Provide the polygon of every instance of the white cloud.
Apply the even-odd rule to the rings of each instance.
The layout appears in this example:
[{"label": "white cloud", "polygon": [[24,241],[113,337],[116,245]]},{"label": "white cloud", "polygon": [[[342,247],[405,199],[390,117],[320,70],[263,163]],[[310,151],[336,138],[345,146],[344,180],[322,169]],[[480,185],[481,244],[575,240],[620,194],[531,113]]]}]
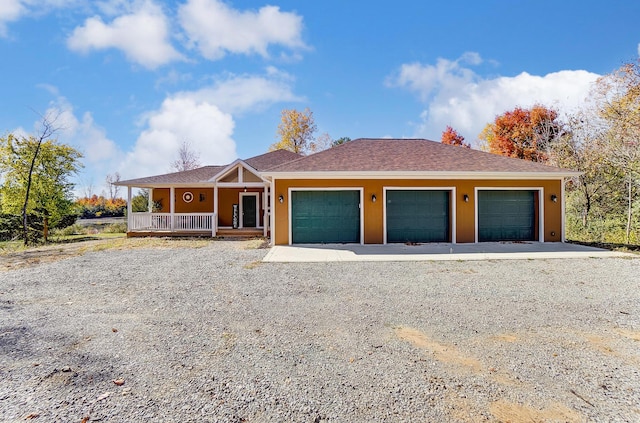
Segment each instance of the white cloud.
[{"label": "white cloud", "polygon": [[189,0],[178,9],[178,18],[188,37],[190,44],[198,49],[205,58],[212,60],[220,59],[228,53],[253,54],[268,56],[268,48],[271,43],[294,49],[306,47],[301,39],[302,25],[302,17],[292,12],[283,12],[276,6],[265,6],[256,11],[240,11],[232,8],[220,0]]},{"label": "white cloud", "polygon": [[519,106],[529,107],[537,103],[556,108],[560,111],[568,112],[574,110],[584,102],[593,83],[600,75],[581,70],[566,70],[552,73],[542,76],[531,75],[525,72],[512,77],[503,77],[483,78],[463,64],[476,65],[482,62],[478,53],[466,53],[463,57],[457,60],[438,59],[435,65],[425,65],[417,63],[402,65],[398,73],[387,80],[387,85],[403,87],[414,93],[426,104],[426,108],[420,115],[421,120],[416,129],[416,136],[439,140],[446,125],[451,125],[469,141],[474,141],[486,124],[493,121],[495,116]]},{"label": "white cloud", "polygon": [[147,128],[140,134],[132,151],[128,153],[125,160],[120,169],[120,173],[126,178],[165,173],[169,171],[170,164],[174,159],[183,140],[190,142],[194,150],[200,154],[200,161],[204,164],[222,164],[230,162],[236,158],[235,142],[232,138],[234,123],[232,116],[223,112],[213,104],[184,97],[170,97],[164,100],[159,110],[151,112],[147,119]]},{"label": "white cloud", "polygon": [[92,50],[115,48],[123,51],[128,59],[147,68],[152,69],[175,60],[183,59],[181,55],[174,49],[169,40],[169,23],[161,8],[149,0],[136,3],[136,9],[130,13],[119,16],[110,23],[104,23],[100,17],[96,16],[87,19],[82,26],[76,28],[67,40],[67,45],[71,50],[86,53]]},{"label": "white cloud", "polygon": [[170,164],[176,157],[179,147],[184,140],[190,142],[194,150],[200,154],[201,164],[226,164],[237,158],[233,133],[235,125],[234,116],[240,114],[259,110],[277,102],[301,100],[291,92],[291,77],[270,67],[265,76],[244,75],[240,76],[231,75],[213,82],[213,85],[194,91],[182,91],[169,96],[165,99],[159,109],[147,113],[143,121],[145,128],[138,138],[119,170],[123,177],[132,178],[165,173],[170,171]]},{"label": "white cloud", "polygon": [[25,16],[40,16],[48,13],[54,9],[60,9],[73,6],[79,4],[84,0],[0,0],[0,37],[7,37],[7,23],[17,21]]},{"label": "white cloud", "polygon": [[291,91],[290,78],[286,73],[277,72],[270,68],[266,76],[244,75],[240,76],[232,75],[217,81],[212,85],[196,91],[178,93],[177,96],[191,98],[201,101],[211,102],[227,113],[236,114],[261,110],[266,107],[277,102],[285,102],[302,101],[302,98],[298,97]]},{"label": "white cloud", "polygon": [[27,11],[23,3],[19,0],[2,0],[0,3],[0,37],[6,36],[7,32],[6,24],[10,22],[18,20]]},{"label": "white cloud", "polygon": [[53,126],[59,128],[58,137],[62,142],[72,145],[84,154],[83,162],[87,165],[90,166],[107,161],[115,160],[119,152],[115,142],[109,139],[106,135],[106,130],[96,124],[90,112],[85,112],[80,119],[76,116],[73,107],[65,97],[58,97],[56,101],[52,103],[44,115],[49,118],[54,120]]}]

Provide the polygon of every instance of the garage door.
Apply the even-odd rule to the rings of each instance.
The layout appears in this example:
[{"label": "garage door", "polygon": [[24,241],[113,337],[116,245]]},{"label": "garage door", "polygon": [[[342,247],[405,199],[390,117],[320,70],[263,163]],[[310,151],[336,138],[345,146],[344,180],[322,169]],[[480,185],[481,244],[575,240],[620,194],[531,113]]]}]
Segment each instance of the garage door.
[{"label": "garage door", "polygon": [[449,191],[431,190],[387,190],[386,195],[386,208],[387,242],[391,243],[404,242],[450,242],[450,232]]},{"label": "garage door", "polygon": [[350,190],[343,191],[292,191],[292,243],[360,243],[360,191]]},{"label": "garage door", "polygon": [[497,241],[532,241],[537,239],[536,228],[535,197],[535,191],[519,190],[509,191],[496,190],[478,191],[478,237],[480,242]]}]

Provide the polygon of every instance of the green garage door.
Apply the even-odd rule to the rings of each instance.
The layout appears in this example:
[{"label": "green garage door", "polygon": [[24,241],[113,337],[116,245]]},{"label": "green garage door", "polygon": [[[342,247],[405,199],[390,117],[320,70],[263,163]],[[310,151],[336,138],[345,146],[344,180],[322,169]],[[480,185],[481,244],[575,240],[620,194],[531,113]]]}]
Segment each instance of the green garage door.
[{"label": "green garage door", "polygon": [[360,192],[353,190],[343,191],[292,191],[292,209],[291,213],[292,225],[292,243],[360,243]]},{"label": "green garage door", "polygon": [[450,242],[450,232],[449,191],[433,190],[387,190],[386,196],[387,243],[408,242]]},{"label": "green garage door", "polygon": [[497,241],[532,241],[537,239],[536,229],[535,197],[535,191],[517,190],[512,191],[504,190],[489,191],[481,190],[478,194],[478,241],[482,242]]}]

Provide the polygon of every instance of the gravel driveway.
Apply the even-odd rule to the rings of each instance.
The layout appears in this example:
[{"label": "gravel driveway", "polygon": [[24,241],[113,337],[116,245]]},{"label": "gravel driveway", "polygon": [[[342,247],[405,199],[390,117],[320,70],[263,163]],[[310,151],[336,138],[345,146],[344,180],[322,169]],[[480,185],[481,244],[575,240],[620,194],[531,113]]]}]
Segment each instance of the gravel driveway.
[{"label": "gravel driveway", "polygon": [[393,263],[262,263],[266,249],[249,249],[245,241],[210,242],[201,248],[106,250],[0,273],[0,420],[58,422],[233,422],[294,421],[299,422],[432,421],[441,422],[640,421],[640,259],[598,259]]}]

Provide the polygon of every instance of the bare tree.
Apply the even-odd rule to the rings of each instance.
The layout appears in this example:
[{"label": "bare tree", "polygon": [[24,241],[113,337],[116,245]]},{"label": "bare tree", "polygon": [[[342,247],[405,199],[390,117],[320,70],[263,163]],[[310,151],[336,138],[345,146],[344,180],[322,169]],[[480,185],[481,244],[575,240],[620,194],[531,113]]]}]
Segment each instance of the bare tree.
[{"label": "bare tree", "polygon": [[178,152],[178,158],[171,163],[171,168],[179,172],[189,170],[195,169],[201,166],[200,161],[200,154],[194,150],[190,142],[185,139],[180,146]]},{"label": "bare tree", "polygon": [[109,191],[110,199],[113,200],[118,197],[120,186],[116,185],[115,184],[121,180],[121,176],[118,171],[113,174],[107,174],[105,180],[109,188]]}]

